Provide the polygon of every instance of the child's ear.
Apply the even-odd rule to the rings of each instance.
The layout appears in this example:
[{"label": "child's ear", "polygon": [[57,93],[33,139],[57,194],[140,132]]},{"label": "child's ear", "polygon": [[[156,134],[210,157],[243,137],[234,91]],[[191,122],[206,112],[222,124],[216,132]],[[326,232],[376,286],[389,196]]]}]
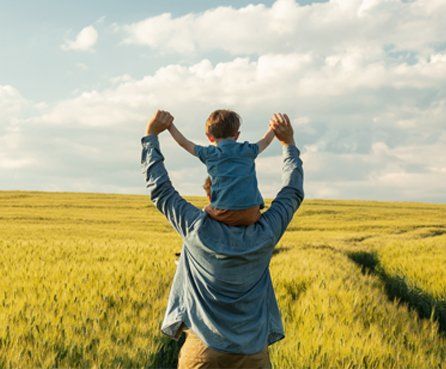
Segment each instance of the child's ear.
[{"label": "child's ear", "polygon": [[206,133],[206,137],[207,136],[209,141],[212,143],[216,142],[215,141],[215,139],[213,135],[208,133]]},{"label": "child's ear", "polygon": [[238,139],[240,135],[240,131],[239,130],[235,136],[234,137],[236,141]]}]

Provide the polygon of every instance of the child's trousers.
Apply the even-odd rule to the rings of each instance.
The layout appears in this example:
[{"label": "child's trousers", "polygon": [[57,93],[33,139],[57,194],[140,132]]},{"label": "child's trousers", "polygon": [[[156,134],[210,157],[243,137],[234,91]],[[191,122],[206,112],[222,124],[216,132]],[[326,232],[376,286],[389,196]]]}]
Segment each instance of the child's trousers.
[{"label": "child's trousers", "polygon": [[266,346],[262,352],[254,354],[248,355],[227,353],[215,350],[205,345],[204,342],[189,329],[185,329],[186,339],[181,349],[179,354],[178,369],[215,369],[219,368],[232,369],[270,369],[272,368],[269,356],[268,346]]}]

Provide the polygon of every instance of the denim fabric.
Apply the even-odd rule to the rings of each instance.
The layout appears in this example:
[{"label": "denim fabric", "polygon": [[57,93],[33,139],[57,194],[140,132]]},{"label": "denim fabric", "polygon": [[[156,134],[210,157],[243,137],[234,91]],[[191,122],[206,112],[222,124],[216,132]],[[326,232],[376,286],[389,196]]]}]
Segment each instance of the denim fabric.
[{"label": "denim fabric", "polygon": [[195,145],[195,155],[205,164],[212,183],[211,190],[211,205],[215,208],[219,209],[236,210],[244,209],[258,205],[264,207],[263,199],[258,188],[254,161],[258,154],[259,149],[258,145],[247,142],[240,143],[231,139],[223,139],[216,145],[205,146]]},{"label": "denim fabric", "polygon": [[182,323],[193,330],[198,337],[208,346],[216,350],[233,353],[252,354],[260,352],[265,346],[284,338],[284,330],[270,275],[269,266],[274,248],[284,233],[294,214],[304,199],[302,162],[299,156],[300,152],[295,145],[283,146],[282,188],[270,206],[256,223],[245,227],[228,226],[209,217],[207,213],[183,199],[173,187],[166,171],[157,136],[150,135],[142,138],[142,154],[141,161],[142,169],[150,196],[155,205],[165,216],[182,238],[183,244],[179,261],[171,288],[164,318],[161,327],[162,332],[177,341],[180,336]]}]

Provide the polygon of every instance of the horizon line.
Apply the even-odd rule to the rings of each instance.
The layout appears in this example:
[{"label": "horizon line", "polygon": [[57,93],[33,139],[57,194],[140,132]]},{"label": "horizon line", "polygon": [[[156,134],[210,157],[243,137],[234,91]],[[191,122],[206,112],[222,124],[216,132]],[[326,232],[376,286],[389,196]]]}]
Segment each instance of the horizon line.
[{"label": "horizon line", "polygon": [[[341,199],[333,198],[305,197],[302,203],[306,201],[316,201],[339,202],[347,202],[351,201],[356,202],[364,202],[387,203],[419,204],[446,205],[446,201],[442,202],[427,200],[392,200],[372,199],[350,198],[345,198]],[[80,191],[47,190],[6,189],[0,189],[0,193],[13,192],[38,193],[55,194],[79,194],[102,195],[127,196],[149,196],[148,194],[130,193],[102,192]],[[186,198],[205,198],[205,195],[195,195],[181,194]],[[273,201],[273,198],[266,197],[265,200],[269,201]]]}]

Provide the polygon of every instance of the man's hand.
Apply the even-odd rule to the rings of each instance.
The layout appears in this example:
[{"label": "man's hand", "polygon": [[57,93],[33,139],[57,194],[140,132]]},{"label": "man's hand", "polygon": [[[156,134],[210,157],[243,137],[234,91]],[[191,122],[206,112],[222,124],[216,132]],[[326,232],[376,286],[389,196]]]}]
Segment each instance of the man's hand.
[{"label": "man's hand", "polygon": [[271,119],[269,125],[274,132],[275,135],[282,145],[295,145],[293,134],[293,129],[288,116],[285,114],[279,113],[275,113]]},{"label": "man's hand", "polygon": [[161,110],[157,110],[154,114],[149,120],[147,124],[146,132],[146,136],[152,134],[157,135],[163,131],[169,128],[172,123],[174,119],[174,118],[169,112]]}]

